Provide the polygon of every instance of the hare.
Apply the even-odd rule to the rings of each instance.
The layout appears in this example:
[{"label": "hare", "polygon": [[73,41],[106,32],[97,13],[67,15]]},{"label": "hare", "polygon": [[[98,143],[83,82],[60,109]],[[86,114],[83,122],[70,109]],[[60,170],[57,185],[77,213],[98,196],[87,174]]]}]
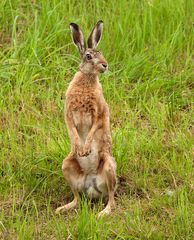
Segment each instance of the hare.
[{"label": "hare", "polygon": [[70,24],[73,42],[78,48],[81,58],[81,63],[78,71],[70,83],[66,93],[65,113],[65,117],[71,144],[71,150],[69,154],[62,164],[62,172],[74,195],[73,201],[63,206],[56,209],[56,213],[69,210],[77,206],[79,192],[83,192],[91,198],[96,198],[100,197],[104,198],[108,198],[108,202],[104,210],[99,213],[99,217],[109,214],[115,205],[114,194],[116,187],[116,163],[112,155],[112,144],[109,127],[109,108],[104,98],[101,85],[98,77],[99,73],[104,73],[108,68],[107,62],[101,52],[97,51],[96,48],[101,38],[103,26],[103,21],[99,20],[93,29],[88,39],[88,49],[86,46],[83,34],[78,25],[74,23]]}]

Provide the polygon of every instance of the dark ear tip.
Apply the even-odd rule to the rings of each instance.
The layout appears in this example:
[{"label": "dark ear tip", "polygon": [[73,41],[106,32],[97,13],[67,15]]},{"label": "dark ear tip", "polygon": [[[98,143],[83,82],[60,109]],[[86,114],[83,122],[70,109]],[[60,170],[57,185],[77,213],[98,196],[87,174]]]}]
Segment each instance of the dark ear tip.
[{"label": "dark ear tip", "polygon": [[103,23],[103,22],[104,21],[100,20],[96,23],[98,24]]},{"label": "dark ear tip", "polygon": [[78,25],[74,23],[70,23],[70,25],[68,26],[75,28],[77,31],[79,29]]}]

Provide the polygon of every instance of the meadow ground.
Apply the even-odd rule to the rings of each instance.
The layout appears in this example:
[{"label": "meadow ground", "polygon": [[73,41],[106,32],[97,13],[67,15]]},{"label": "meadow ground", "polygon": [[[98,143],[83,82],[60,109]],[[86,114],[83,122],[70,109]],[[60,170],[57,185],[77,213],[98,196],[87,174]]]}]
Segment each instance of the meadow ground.
[{"label": "meadow ground", "polygon": [[[192,166],[193,124],[194,118],[192,105],[194,84],[193,58],[194,40],[193,23],[194,17],[194,2],[190,0],[154,0],[86,1],[6,0],[0,0],[0,177],[0,239],[102,239],[192,239],[192,195],[193,187]],[[54,211],[56,207],[68,202],[73,196],[63,178],[61,170],[61,163],[70,150],[69,141],[63,115],[64,107],[64,94],[70,81],[78,68],[79,55],[71,40],[69,28],[69,23],[73,21],[81,25],[86,36],[99,18],[104,20],[104,33],[99,47],[109,63],[110,73],[100,76],[106,99],[110,107],[111,115],[111,132],[113,140],[113,153],[118,165],[118,174],[122,180],[116,196],[117,207],[110,216],[97,221],[95,214],[103,208],[101,201],[93,205],[86,200],[82,200],[77,210],[66,214],[55,215]]]}]

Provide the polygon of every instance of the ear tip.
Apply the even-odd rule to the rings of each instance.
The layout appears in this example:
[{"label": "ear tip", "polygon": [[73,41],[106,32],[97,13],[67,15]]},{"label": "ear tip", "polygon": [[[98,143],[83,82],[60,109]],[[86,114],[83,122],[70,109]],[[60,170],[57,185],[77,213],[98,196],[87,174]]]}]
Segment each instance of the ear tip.
[{"label": "ear tip", "polygon": [[103,23],[101,24],[105,23],[101,20],[99,20],[97,24],[100,24]]},{"label": "ear tip", "polygon": [[69,26],[71,29],[72,27],[75,28],[77,31],[78,29],[79,28],[77,24],[73,23],[70,23]]}]

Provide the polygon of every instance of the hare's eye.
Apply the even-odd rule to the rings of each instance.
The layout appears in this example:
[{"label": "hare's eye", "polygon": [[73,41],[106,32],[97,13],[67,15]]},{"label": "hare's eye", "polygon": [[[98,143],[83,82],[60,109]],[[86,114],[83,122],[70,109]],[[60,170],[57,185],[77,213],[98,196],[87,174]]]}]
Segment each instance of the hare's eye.
[{"label": "hare's eye", "polygon": [[88,60],[92,59],[92,56],[90,54],[86,54],[86,56],[87,60]]}]

